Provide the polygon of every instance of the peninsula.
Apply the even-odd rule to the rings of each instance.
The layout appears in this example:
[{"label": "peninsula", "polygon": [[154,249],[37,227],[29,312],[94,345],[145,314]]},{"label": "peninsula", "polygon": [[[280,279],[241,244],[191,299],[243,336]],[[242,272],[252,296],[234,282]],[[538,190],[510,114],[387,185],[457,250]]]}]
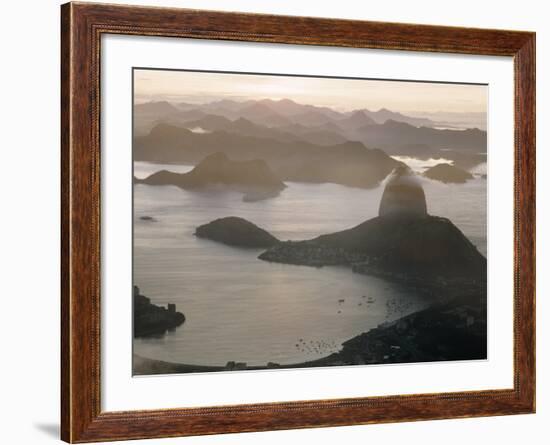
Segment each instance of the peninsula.
[{"label": "peninsula", "polygon": [[174,185],[183,189],[203,189],[210,186],[222,185],[245,193],[245,200],[257,200],[264,199],[278,195],[286,186],[273,172],[263,160],[234,161],[229,159],[226,154],[219,152],[207,156],[191,171],[187,173],[176,173],[165,170],[159,171],[143,179],[134,182],[152,185]]},{"label": "peninsula", "polygon": [[440,285],[444,287],[450,283],[467,283],[484,286],[486,273],[486,259],[450,220],[428,214],[426,201],[420,181],[408,167],[399,167],[393,172],[386,185],[381,201],[378,216],[347,230],[320,236],[312,240],[280,242],[260,255],[260,259],[265,261],[321,267],[331,265],[349,265],[355,272],[375,275],[409,283]]}]

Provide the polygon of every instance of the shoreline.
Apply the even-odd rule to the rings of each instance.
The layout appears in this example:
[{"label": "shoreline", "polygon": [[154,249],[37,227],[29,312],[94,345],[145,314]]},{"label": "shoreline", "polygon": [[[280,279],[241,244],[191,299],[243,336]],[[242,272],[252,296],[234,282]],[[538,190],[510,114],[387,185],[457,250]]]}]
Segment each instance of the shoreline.
[{"label": "shoreline", "polygon": [[[347,229],[304,240],[281,242],[268,232],[248,220],[237,217],[220,218],[196,228],[196,234],[224,244],[247,247],[253,239],[259,240],[267,249],[256,258],[267,262],[317,267],[330,266],[346,266],[356,273],[382,277],[388,281],[405,283],[410,288],[425,289],[432,300],[431,306],[388,323],[381,324],[342,343],[339,351],[322,358],[296,363],[284,364],[269,362],[265,364],[249,366],[246,362],[228,361],[225,365],[207,366],[198,364],[176,363],[135,357],[134,371],[136,375],[247,370],[307,368],[312,367],[482,359],[487,357],[486,274],[487,261],[477,248],[450,219],[429,214],[422,182],[408,166],[402,165],[394,169],[386,184],[379,204],[378,215]],[[218,159],[219,155],[212,155],[207,159]],[[240,353],[237,344],[234,354]]]},{"label": "shoreline", "polygon": [[[133,376],[148,375],[196,373],[280,369],[292,369],[337,366],[411,363],[487,359],[486,308],[486,294],[471,293],[445,303],[441,303],[397,319],[392,322],[383,323],[344,342],[340,351],[319,359],[290,364],[268,363],[264,365],[248,365],[242,362],[229,361],[226,365],[205,365],[176,363],[142,357],[136,354],[133,355]],[[434,345],[431,340],[440,338],[445,340]]]}]

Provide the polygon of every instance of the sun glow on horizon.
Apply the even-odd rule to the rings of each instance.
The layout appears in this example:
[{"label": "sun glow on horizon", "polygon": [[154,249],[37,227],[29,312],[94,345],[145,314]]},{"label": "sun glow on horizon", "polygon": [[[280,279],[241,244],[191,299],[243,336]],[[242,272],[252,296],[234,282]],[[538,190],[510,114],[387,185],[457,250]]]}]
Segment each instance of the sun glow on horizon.
[{"label": "sun glow on horizon", "polygon": [[202,104],[224,99],[240,101],[268,99],[275,100],[289,99],[298,103],[329,107],[339,111],[348,111],[365,108],[374,111],[386,108],[394,111],[420,114],[425,113],[487,113],[487,86],[474,84],[454,84],[416,81],[381,80],[290,76],[267,74],[243,74],[142,69],[135,69],[134,74],[135,100],[141,102],[166,100],[172,102],[187,102],[193,104]]}]

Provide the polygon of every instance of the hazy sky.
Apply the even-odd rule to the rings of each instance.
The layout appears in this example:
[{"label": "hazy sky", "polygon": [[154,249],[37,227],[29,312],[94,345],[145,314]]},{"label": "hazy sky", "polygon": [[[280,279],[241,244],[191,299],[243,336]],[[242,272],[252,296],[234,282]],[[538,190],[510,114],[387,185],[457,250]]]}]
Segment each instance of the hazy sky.
[{"label": "hazy sky", "polygon": [[167,100],[194,103],[202,103],[225,98],[239,100],[271,98],[276,100],[286,98],[291,99],[299,103],[333,107],[338,110],[345,111],[362,108],[373,110],[387,108],[393,111],[425,113],[485,113],[487,105],[487,87],[483,85],[444,84],[417,82],[316,78],[262,75],[255,75],[149,70],[134,70],[135,99],[138,103],[152,100]]}]

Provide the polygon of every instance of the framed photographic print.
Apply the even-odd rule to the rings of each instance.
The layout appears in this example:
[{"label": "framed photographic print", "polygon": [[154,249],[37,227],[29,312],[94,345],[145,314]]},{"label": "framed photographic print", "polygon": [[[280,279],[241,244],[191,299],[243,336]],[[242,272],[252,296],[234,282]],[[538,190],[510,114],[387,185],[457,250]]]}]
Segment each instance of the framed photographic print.
[{"label": "framed photographic print", "polygon": [[526,413],[535,411],[535,37],[534,33],[145,7],[71,3],[62,5],[62,439],[69,443]]}]

